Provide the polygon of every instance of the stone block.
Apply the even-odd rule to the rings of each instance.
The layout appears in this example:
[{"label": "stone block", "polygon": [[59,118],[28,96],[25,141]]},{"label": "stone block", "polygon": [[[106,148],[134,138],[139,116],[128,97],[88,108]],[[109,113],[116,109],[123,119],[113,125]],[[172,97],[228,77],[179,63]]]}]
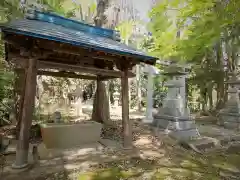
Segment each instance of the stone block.
[{"label": "stone block", "polygon": [[156,116],[152,125],[160,129],[164,129],[169,135],[178,140],[186,140],[196,138],[198,138],[200,135],[197,129],[194,121],[190,119],[181,118],[175,117],[165,116]]},{"label": "stone block", "polygon": [[159,119],[154,119],[153,126],[157,127],[166,128],[170,130],[183,130],[196,128],[195,121],[187,119],[183,119],[175,117],[170,118],[165,116],[159,117],[161,116],[156,117]]},{"label": "stone block", "polygon": [[195,139],[200,137],[200,135],[197,129],[195,128],[191,129],[187,129],[183,130],[172,131],[168,134],[171,136],[176,139],[180,141],[186,141],[191,139]]},{"label": "stone block", "polygon": [[219,124],[225,127],[226,128],[231,129],[235,129],[239,130],[240,128],[240,114],[232,113],[220,113],[219,116]]}]

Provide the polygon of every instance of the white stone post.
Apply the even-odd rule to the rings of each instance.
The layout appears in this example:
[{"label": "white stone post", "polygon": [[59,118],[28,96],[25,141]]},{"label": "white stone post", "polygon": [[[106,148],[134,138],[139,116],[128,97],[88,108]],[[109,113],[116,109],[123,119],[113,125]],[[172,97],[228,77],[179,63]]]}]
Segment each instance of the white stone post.
[{"label": "white stone post", "polygon": [[152,123],[153,121],[153,115],[152,117],[153,109],[153,98],[154,86],[153,81],[154,75],[158,73],[156,69],[156,68],[152,67],[154,66],[149,66],[147,72],[148,72],[148,76],[147,91],[147,95],[146,112],[146,116],[143,120],[144,123]]},{"label": "white stone post", "polygon": [[117,90],[113,93],[114,103],[113,107],[116,109],[119,107],[119,102],[120,94],[121,93],[117,92]]},{"label": "white stone post", "polygon": [[77,116],[81,116],[82,114],[82,88],[79,86],[77,86],[75,93],[75,95],[77,99],[77,101],[75,101],[76,112]]},{"label": "white stone post", "polygon": [[185,109],[186,105],[186,76],[184,76],[186,75],[182,76],[178,79],[181,81],[182,87],[180,89],[180,93],[183,103]]}]

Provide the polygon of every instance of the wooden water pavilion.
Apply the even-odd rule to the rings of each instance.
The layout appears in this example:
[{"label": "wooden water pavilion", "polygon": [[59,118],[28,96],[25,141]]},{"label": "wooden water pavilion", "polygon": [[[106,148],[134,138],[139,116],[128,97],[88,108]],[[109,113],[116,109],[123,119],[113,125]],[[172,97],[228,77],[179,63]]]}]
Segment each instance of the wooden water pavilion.
[{"label": "wooden water pavilion", "polygon": [[21,168],[26,166],[28,162],[29,137],[32,120],[36,90],[36,83],[37,75],[46,75],[50,76],[78,78],[95,80],[99,82],[113,78],[121,78],[122,91],[122,99],[123,143],[124,148],[131,147],[132,139],[131,123],[129,120],[129,109],[128,78],[134,75],[131,71],[134,66],[140,63],[144,63],[152,65],[156,63],[156,58],[149,56],[142,52],[119,42],[120,38],[117,32],[113,30],[93,26],[59,16],[55,14],[37,11],[33,11],[23,19],[15,20],[1,26],[2,36],[5,43],[5,53],[7,61],[15,64],[15,67],[23,72],[24,88],[21,98],[20,113],[20,131],[18,139],[16,154],[15,168]]}]

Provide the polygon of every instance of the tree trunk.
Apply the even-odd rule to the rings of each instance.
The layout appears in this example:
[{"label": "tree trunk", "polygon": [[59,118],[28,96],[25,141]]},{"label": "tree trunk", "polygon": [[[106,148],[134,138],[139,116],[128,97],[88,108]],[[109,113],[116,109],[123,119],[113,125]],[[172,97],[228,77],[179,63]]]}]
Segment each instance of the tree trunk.
[{"label": "tree trunk", "polygon": [[200,109],[204,112],[208,111],[207,110],[207,90],[205,86],[204,87],[204,83],[200,88],[200,92],[201,98],[202,109]]},{"label": "tree trunk", "polygon": [[110,118],[109,104],[109,100],[107,96],[106,90],[106,86],[105,83],[99,80],[97,80],[97,88],[94,99],[93,108],[92,116],[92,120],[96,121],[100,123],[107,123],[107,122]]},{"label": "tree trunk", "polygon": [[219,43],[221,42],[217,43],[215,47],[216,47],[216,58],[217,68],[220,70],[216,73],[218,73],[216,81],[216,85],[217,97],[216,110],[218,110],[222,108],[223,108],[225,96],[225,92],[223,91],[225,91],[224,80],[224,73],[223,69],[224,70],[222,59],[222,52],[221,43]]},{"label": "tree trunk", "polygon": [[209,91],[208,93],[209,105],[209,109],[210,111],[213,110],[213,104],[212,91]]},{"label": "tree trunk", "polygon": [[[104,121],[108,121],[110,119],[109,102],[109,98],[107,97],[106,88],[106,87],[103,81],[100,81],[98,78],[97,83],[97,87],[96,91],[93,105],[92,120],[103,123]],[[97,5],[97,14],[95,18],[94,17],[95,26],[101,27],[105,24],[106,18],[106,17],[104,14],[109,2],[109,0],[98,0]]]}]

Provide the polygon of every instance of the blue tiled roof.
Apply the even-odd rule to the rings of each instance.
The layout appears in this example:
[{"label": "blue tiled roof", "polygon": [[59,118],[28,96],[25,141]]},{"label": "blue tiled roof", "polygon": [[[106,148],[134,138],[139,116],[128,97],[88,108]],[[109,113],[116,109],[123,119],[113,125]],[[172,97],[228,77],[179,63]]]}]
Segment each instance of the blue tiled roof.
[{"label": "blue tiled roof", "polygon": [[48,13],[44,13],[35,11],[35,14],[31,18],[13,21],[1,27],[3,32],[10,32],[38,38],[40,38],[60,42],[72,44],[72,45],[81,47],[94,48],[94,49],[116,54],[132,56],[143,60],[150,60],[155,63],[156,58],[147,55],[143,52],[137,50],[115,40],[114,39],[114,35],[115,31],[108,29],[101,28],[88,25],[72,20],[64,18],[60,16]]}]

